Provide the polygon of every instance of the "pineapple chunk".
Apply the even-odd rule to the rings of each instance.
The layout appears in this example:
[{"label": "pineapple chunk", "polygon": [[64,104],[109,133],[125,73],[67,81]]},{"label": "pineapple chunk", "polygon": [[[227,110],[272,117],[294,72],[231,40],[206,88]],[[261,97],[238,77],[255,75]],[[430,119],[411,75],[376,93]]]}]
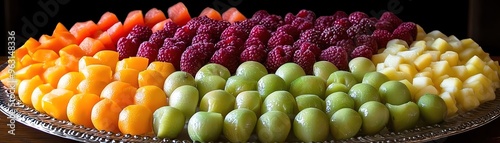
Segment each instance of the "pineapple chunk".
[{"label": "pineapple chunk", "polygon": [[469,64],[465,65],[465,66],[467,70],[467,74],[470,75],[475,75],[481,73],[482,73],[483,68],[479,68],[471,64]]},{"label": "pineapple chunk", "polygon": [[392,67],[387,67],[383,69],[379,71],[377,71],[387,76],[390,80],[394,80],[399,78],[399,76],[396,69]]},{"label": "pineapple chunk", "polygon": [[453,66],[452,69],[451,76],[459,78],[462,81],[464,81],[469,77],[467,67],[463,65],[458,65],[460,66]]},{"label": "pineapple chunk", "polygon": [[447,40],[448,36],[447,36],[440,31],[438,30],[434,30],[432,31],[426,34],[428,35],[425,36],[429,37],[436,38],[434,39],[441,38]]},{"label": "pineapple chunk", "polygon": [[486,102],[488,98],[486,94],[485,88],[482,84],[481,82],[477,81],[472,81],[474,82],[470,82],[464,83],[464,87],[467,88],[471,88],[474,92],[474,94],[473,94],[481,103]]},{"label": "pineapple chunk", "polygon": [[386,67],[392,67],[396,69],[397,70],[399,69],[397,69],[400,64],[404,63],[404,61],[402,57],[397,55],[389,54],[386,58],[384,62]]},{"label": "pineapple chunk", "polygon": [[462,89],[463,85],[462,81],[458,78],[454,77],[451,77],[444,79],[440,84],[442,91],[447,92],[453,93],[457,92]]},{"label": "pineapple chunk", "polygon": [[441,38],[437,38],[433,43],[431,46],[432,49],[441,52],[439,53],[443,53],[449,50],[452,50],[452,46],[445,40]]},{"label": "pineapple chunk", "polygon": [[[487,87],[491,87],[492,81],[485,76],[486,75],[480,74],[476,74],[472,76],[471,76],[463,82],[465,84],[477,82],[482,83],[480,84]],[[464,86],[465,88],[465,85]]]},{"label": "pineapple chunk", "polygon": [[427,77],[432,79],[432,72],[430,71],[423,71],[421,72],[420,72],[414,75],[416,76],[413,77]]},{"label": "pineapple chunk", "polygon": [[458,53],[457,53],[453,51],[446,51],[446,52],[440,55],[440,60],[442,61],[446,61],[448,62],[450,66],[454,66],[458,65],[459,61],[459,58]]},{"label": "pineapple chunk", "polygon": [[447,61],[439,61],[435,62],[432,62],[430,66],[432,70],[433,76],[434,78],[439,77],[444,75],[448,75],[450,74],[452,70],[451,71],[451,67]]},{"label": "pineapple chunk", "polygon": [[439,93],[437,89],[432,85],[427,85],[429,86],[426,86],[423,88],[417,91],[416,95],[411,99],[414,99],[414,101],[418,101],[420,97],[424,95],[425,94],[433,94],[438,95]]},{"label": "pineapple chunk", "polygon": [[374,64],[383,63],[388,55],[390,54],[387,53],[381,53],[373,55],[372,55],[371,59]]},{"label": "pineapple chunk", "polygon": [[442,89],[440,85],[441,85],[442,81],[448,78],[450,78],[450,76],[448,75],[441,75],[443,76],[433,78],[432,80],[434,84],[434,85],[438,91],[441,91]]},{"label": "pineapple chunk", "polygon": [[[460,61],[465,62],[466,62],[471,58],[476,55],[476,51],[474,49],[470,48],[463,48],[465,49],[461,52],[457,54],[459,54],[459,57]],[[462,64],[464,64],[463,62]]]},{"label": "pineapple chunk", "polygon": [[426,52],[427,48],[426,41],[422,40],[418,41],[416,41],[412,43],[411,48],[408,49],[414,51],[415,51],[419,54],[422,54],[425,50]]},{"label": "pineapple chunk", "polygon": [[426,43],[426,47],[431,47],[432,45],[432,44],[436,38],[430,37],[426,37],[425,36],[424,41],[426,41],[425,45]]},{"label": "pineapple chunk", "polygon": [[425,53],[421,55],[413,62],[417,69],[418,70],[422,70],[430,65],[432,61],[432,57],[431,54],[427,53]]},{"label": "pineapple chunk", "polygon": [[398,68],[399,68],[399,71],[404,72],[409,75],[411,79],[408,80],[411,81],[412,81],[414,74],[415,76],[418,72],[417,69],[413,66],[409,64],[400,64]]},{"label": "pineapple chunk", "polygon": [[412,43],[407,43],[406,41],[399,39],[393,39],[389,41],[388,40],[387,47],[392,47],[394,45],[402,45],[407,49],[409,48],[409,44],[410,44]]},{"label": "pineapple chunk", "polygon": [[422,76],[423,77],[417,77],[413,78],[413,82],[412,83],[415,88],[417,91],[427,86],[433,86],[434,84],[431,78]]},{"label": "pineapple chunk", "polygon": [[447,92],[444,92],[439,95],[443,100],[444,100],[447,107],[447,117],[450,117],[456,114],[458,110],[457,105],[456,107],[456,102],[455,97],[451,95],[451,94]]},{"label": "pineapple chunk", "polygon": [[440,51],[432,50],[428,51],[424,51],[424,55],[425,53],[429,53],[431,55],[432,59],[432,61],[438,61],[440,59],[440,55],[442,54]]},{"label": "pineapple chunk", "polygon": [[405,72],[399,71],[397,71],[397,72],[396,76],[397,75],[395,80],[401,80],[405,79],[407,80],[411,80],[413,79],[412,75],[409,74]]},{"label": "pineapple chunk", "polygon": [[466,38],[468,39],[463,39],[459,41],[463,44],[461,45],[466,49],[470,47],[479,47],[479,45],[472,39],[470,38]]},{"label": "pineapple chunk", "polygon": [[421,39],[425,38],[426,34],[425,30],[419,25],[417,23],[417,33],[416,40],[423,40]]},{"label": "pineapple chunk", "polygon": [[492,81],[482,74],[477,74],[470,77],[466,80],[464,82],[463,87],[468,88],[472,88],[474,92],[475,97],[482,103],[495,99],[495,95],[493,86]]},{"label": "pineapple chunk", "polygon": [[469,88],[462,88],[455,96],[458,108],[462,109],[464,111],[469,111],[479,106],[480,104],[479,100],[474,96],[474,92],[473,89]]},{"label": "pineapple chunk", "polygon": [[376,70],[379,71],[380,71],[386,68],[385,64],[383,63],[378,63],[376,66]]},{"label": "pineapple chunk", "polygon": [[414,95],[416,95],[416,91],[417,92],[415,88],[412,84],[411,82],[406,79],[402,79],[404,80],[400,80],[400,82],[406,85],[406,86],[409,90],[413,98]]},{"label": "pineapple chunk", "polygon": [[408,49],[408,48],[404,46],[406,45],[400,44],[395,44],[389,45],[389,43],[386,49],[385,47],[385,51],[384,49],[383,53],[387,53],[390,54],[395,55],[399,52],[403,51],[407,51]]},{"label": "pineapple chunk", "polygon": [[459,52],[461,52],[463,49],[462,43],[461,42],[456,36],[452,35],[448,37],[448,42],[451,46],[452,47],[452,51]]},{"label": "pineapple chunk", "polygon": [[485,66],[486,66],[486,63],[477,56],[474,56],[470,58],[466,63],[466,65],[470,65],[469,64],[473,65],[478,68],[482,68],[481,69]]},{"label": "pineapple chunk", "polygon": [[409,50],[407,51],[398,52],[397,55],[403,58],[404,59],[404,63],[413,63],[413,62],[420,54],[417,53],[419,52]]},{"label": "pineapple chunk", "polygon": [[493,70],[496,71],[500,70],[499,69],[498,61],[494,61],[492,60],[490,62],[489,60],[486,64]]}]

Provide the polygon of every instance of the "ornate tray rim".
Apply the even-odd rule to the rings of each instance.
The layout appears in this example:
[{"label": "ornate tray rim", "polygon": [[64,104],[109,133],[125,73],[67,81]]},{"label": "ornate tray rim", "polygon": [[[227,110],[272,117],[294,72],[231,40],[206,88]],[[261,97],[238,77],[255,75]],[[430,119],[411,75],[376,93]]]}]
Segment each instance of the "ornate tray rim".
[{"label": "ornate tray rim", "polygon": [[[46,133],[64,138],[82,142],[192,142],[191,140],[165,139],[161,139],[151,136],[142,136],[108,132],[76,125],[68,121],[58,120],[25,105],[17,98],[10,98],[9,93],[4,85],[0,82],[0,111],[9,117],[13,117],[18,122]],[[465,132],[487,124],[500,116],[500,100],[498,91],[497,89],[495,100],[490,101],[483,103],[477,108],[467,112],[461,113],[453,117],[449,118],[443,123],[430,126],[423,126],[401,132],[392,132],[384,131],[379,134],[371,136],[362,136],[340,141],[330,139],[324,142],[426,142],[440,139]],[[3,63],[0,67],[2,69],[7,67],[7,63]]]}]

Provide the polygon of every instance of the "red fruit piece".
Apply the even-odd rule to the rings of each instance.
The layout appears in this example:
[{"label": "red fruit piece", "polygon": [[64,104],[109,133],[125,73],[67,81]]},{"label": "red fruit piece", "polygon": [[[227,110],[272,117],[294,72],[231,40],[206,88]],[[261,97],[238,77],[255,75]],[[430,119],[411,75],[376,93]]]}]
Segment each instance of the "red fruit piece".
[{"label": "red fruit piece", "polygon": [[228,27],[221,33],[220,38],[221,39],[226,39],[227,37],[234,36],[238,37],[244,40],[246,40],[248,38],[248,34],[244,31],[243,27],[242,27],[238,25],[234,25],[234,24]]},{"label": "red fruit piece", "polygon": [[316,14],[312,11],[304,9],[300,10],[296,15],[298,17],[304,18],[310,21],[312,21],[316,18]]},{"label": "red fruit piece", "polygon": [[307,20],[309,19],[297,17],[292,23],[292,27],[293,26],[297,27],[297,30],[301,32],[312,28],[314,27],[313,21],[311,20]]},{"label": "red fruit piece", "polygon": [[179,39],[179,40],[184,42],[188,44],[192,44],[191,43],[192,38],[196,35],[196,31],[197,29],[188,25],[185,25],[177,29],[173,37]]},{"label": "red fruit piece", "polygon": [[294,41],[293,37],[290,35],[283,33],[278,33],[275,35],[271,36],[271,37],[268,41],[268,48],[269,50],[274,48],[279,45],[293,45]]},{"label": "red fruit piece", "polygon": [[386,30],[380,30],[379,29],[375,30],[372,34],[372,36],[377,42],[378,48],[385,48],[388,42],[389,41],[393,39],[392,34],[392,33]]},{"label": "red fruit piece", "polygon": [[336,20],[334,16],[319,16],[315,21],[315,23],[314,28],[321,31],[325,29],[334,25],[334,23]]},{"label": "red fruit piece", "polygon": [[163,45],[165,39],[168,38],[168,32],[165,30],[159,30],[155,32],[150,36],[150,37],[148,41],[149,41],[155,44],[160,46]]},{"label": "red fruit piece", "polygon": [[324,44],[322,39],[321,38],[322,31],[317,30],[313,29],[308,29],[310,30],[307,30],[301,33],[299,39],[310,42],[318,44],[318,46],[322,47],[323,43]]},{"label": "red fruit piece", "polygon": [[351,12],[353,13],[349,14],[348,18],[351,23],[354,24],[358,24],[361,20],[361,19],[365,18],[369,18],[369,17],[366,13],[359,11],[355,11],[357,12]]},{"label": "red fruit piece", "polygon": [[334,18],[334,20],[342,18],[348,18],[349,16],[346,12],[342,11],[337,11],[332,15]]},{"label": "red fruit piece", "polygon": [[292,23],[296,18],[296,16],[292,13],[288,12],[290,13],[288,13],[285,15],[284,20],[285,24],[292,24]]},{"label": "red fruit piece", "polygon": [[280,45],[277,47],[282,47],[283,51],[284,50],[287,57],[289,61],[293,61],[293,57],[295,52],[296,51],[300,49],[289,45]]},{"label": "red fruit piece", "polygon": [[144,25],[135,25],[130,32],[127,37],[136,38],[137,38],[142,41],[147,41],[149,39],[152,34],[152,33],[151,29]]},{"label": "red fruit piece", "polygon": [[263,25],[268,29],[272,31],[274,31],[280,26],[284,24],[284,21],[283,21],[281,16],[276,15],[272,14],[272,15],[267,16],[260,21],[259,22],[260,25]]},{"label": "red fruit piece", "polygon": [[355,39],[355,45],[358,46],[364,45],[370,48],[371,49],[371,53],[377,53],[378,51],[378,45],[376,40],[370,35],[358,35]]},{"label": "red fruit piece", "polygon": [[179,27],[178,25],[171,21],[167,21],[169,22],[166,22],[164,28],[163,28],[167,33],[168,36],[166,37],[173,37],[175,33]]},{"label": "red fruit piece", "polygon": [[249,33],[250,31],[254,26],[259,24],[259,21],[254,19],[248,19],[238,22],[235,23],[235,24],[240,26],[243,30],[245,33]]},{"label": "red fruit piece", "polygon": [[322,51],[321,55],[320,56],[320,60],[328,61],[334,64],[338,69],[343,70],[348,70],[348,55],[347,51],[343,48],[338,46],[330,46],[330,47]]},{"label": "red fruit piece", "polygon": [[388,11],[386,12],[384,12],[379,19],[379,21],[386,21],[390,23],[391,23],[392,27],[396,27],[400,25],[403,21],[393,13]]},{"label": "red fruit piece", "polygon": [[246,40],[244,45],[245,49],[251,46],[256,45],[263,45],[264,49],[266,44],[262,41],[260,39],[253,37],[255,38],[250,38]]},{"label": "red fruit piece", "polygon": [[193,37],[192,42],[192,44],[203,43],[215,43],[216,39],[211,36],[211,35],[207,33],[203,33],[201,34],[197,34],[197,35]]},{"label": "red fruit piece", "polygon": [[214,37],[217,37],[217,39],[220,35],[220,33],[217,28],[215,24],[202,24],[204,25],[200,25],[197,30],[196,34],[198,35],[199,34],[208,34]]},{"label": "red fruit piece", "polygon": [[386,30],[391,32],[398,27],[396,26],[398,25],[394,25],[392,24],[388,21],[382,20],[380,20],[376,22],[375,27],[377,29],[382,30]]},{"label": "red fruit piece", "polygon": [[286,63],[291,61],[289,57],[287,55],[284,49],[280,46],[271,50],[268,54],[266,61],[266,67],[270,73],[274,73],[280,66]]},{"label": "red fruit piece", "polygon": [[260,63],[264,63],[266,59],[267,54],[266,49],[264,45],[251,45],[243,51],[240,55],[240,63],[242,63],[246,61],[256,61]]},{"label": "red fruit piece", "polygon": [[204,52],[202,49],[197,46],[192,46],[194,45],[190,46],[182,53],[180,61],[180,69],[193,75],[195,75],[198,70],[204,65],[207,63],[207,59],[209,58],[209,53]]},{"label": "red fruit piece", "polygon": [[333,26],[326,29],[321,33],[321,38],[323,42],[327,45],[333,45],[338,41],[343,39],[347,39],[348,37],[346,31],[341,28],[337,26]]},{"label": "red fruit piece", "polygon": [[136,55],[137,53],[138,48],[142,41],[137,38],[133,38],[123,37],[119,39],[117,43],[117,51],[119,54],[119,58],[120,60],[126,58],[131,57]]},{"label": "red fruit piece", "polygon": [[162,46],[163,47],[169,47],[176,46],[180,47],[184,49],[188,46],[187,45],[185,42],[178,40],[180,39],[174,38],[166,38],[164,41],[164,42]]},{"label": "red fruit piece", "polygon": [[236,36],[231,36],[224,39],[221,39],[220,41],[216,43],[215,47],[217,48],[215,49],[225,48],[230,46],[234,46],[237,50],[238,48],[237,52],[238,54],[242,52],[244,47],[245,41],[242,39]]},{"label": "red fruit piece", "polygon": [[307,49],[299,49],[301,50],[296,50],[294,54],[293,61],[303,68],[307,75],[308,74],[312,74],[313,70],[313,66],[316,61],[316,57],[314,53],[311,51]]},{"label": "red fruit piece", "polygon": [[239,65],[239,63],[238,61],[240,60],[238,56],[239,55],[237,50],[236,47],[232,46],[227,46],[229,47],[222,48],[217,50],[213,55],[210,60],[211,63],[216,63],[222,65],[227,68],[230,72],[232,74],[234,74]]},{"label": "red fruit piece", "polygon": [[305,41],[306,42],[302,42],[298,48],[298,49],[303,50],[310,50],[315,56],[315,57],[319,58],[320,54],[321,54],[321,50],[318,46],[317,44]]},{"label": "red fruit piece", "polygon": [[261,20],[266,17],[270,15],[266,10],[260,10],[256,12],[255,12],[252,17],[251,19],[260,20]]},{"label": "red fruit piece", "polygon": [[395,29],[392,34],[392,37],[396,39],[400,39],[406,41],[407,44],[411,44],[413,42],[414,38],[413,36],[412,38],[412,33],[403,28],[399,28],[399,27]]},{"label": "red fruit piece", "polygon": [[180,69],[180,63],[181,57],[185,49],[185,48],[178,46],[173,45],[173,46],[168,47],[164,47],[160,48],[156,60],[159,61],[172,63],[173,65],[176,69]]},{"label": "red fruit piece", "polygon": [[154,61],[157,57],[159,48],[155,43],[149,41],[145,41],[141,43],[138,49],[136,56],[141,57],[143,57],[148,58],[150,63]]},{"label": "red fruit piece", "polygon": [[416,37],[418,33],[417,27],[415,23],[411,22],[404,22],[400,24],[396,29],[400,30],[401,31],[409,32],[412,37],[415,38],[413,39],[414,41]]},{"label": "red fruit piece", "polygon": [[266,43],[267,45],[267,42],[271,36],[271,33],[265,26],[261,25],[257,25],[252,28],[248,37],[248,39],[253,38],[257,38],[261,41]]},{"label": "red fruit piece", "polygon": [[334,45],[334,46],[338,46],[343,48],[348,52],[346,53],[351,53],[354,49],[355,48],[356,48],[355,42],[351,39],[342,39],[344,40],[337,41]]},{"label": "red fruit piece", "polygon": [[276,32],[279,32],[291,35],[294,39],[298,39],[299,37],[300,31],[298,31],[297,27],[293,26],[290,24],[286,24],[277,28]]},{"label": "red fruit piece", "polygon": [[337,25],[345,29],[347,29],[352,26],[352,24],[349,20],[348,18],[341,18],[339,19],[338,19],[334,21],[334,25]]},{"label": "red fruit piece", "polygon": [[351,58],[361,57],[365,57],[369,59],[371,59],[372,55],[372,48],[369,47],[365,45],[362,45],[357,47],[352,51],[351,56]]}]

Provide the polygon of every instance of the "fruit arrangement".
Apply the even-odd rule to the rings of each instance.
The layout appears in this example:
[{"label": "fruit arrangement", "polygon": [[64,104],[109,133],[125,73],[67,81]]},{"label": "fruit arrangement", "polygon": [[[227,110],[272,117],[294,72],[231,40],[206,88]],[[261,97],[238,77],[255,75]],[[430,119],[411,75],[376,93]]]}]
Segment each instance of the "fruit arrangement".
[{"label": "fruit arrangement", "polygon": [[254,135],[260,142],[281,142],[289,140],[297,140],[305,142],[348,139],[357,136],[378,134],[386,130],[400,132],[418,127],[442,123],[458,114],[472,110],[481,104],[496,98],[495,90],[500,87],[498,60],[494,61],[471,39],[460,40],[454,36],[448,36],[436,30],[428,33],[416,23],[403,21],[391,12],[385,12],[380,18],[370,17],[362,12],[346,13],[340,10],[329,16],[316,16],[313,11],[305,10],[280,16],[261,9],[248,18],[233,7],[222,13],[206,7],[197,17],[191,17],[184,3],[177,3],[164,12],[154,7],[144,14],[139,10],[131,11],[122,23],[115,14],[106,11],[97,23],[92,21],[77,22],[69,30],[60,22],[51,35],[42,35],[39,39],[31,38],[15,51],[13,67],[16,81],[11,81],[9,67],[0,72],[0,79],[5,86],[16,86],[15,95],[26,105],[60,120],[67,120],[77,125],[117,133],[136,135],[153,135],[159,138],[175,139],[185,130],[191,140],[203,142],[222,140],[233,142],[246,142]]}]

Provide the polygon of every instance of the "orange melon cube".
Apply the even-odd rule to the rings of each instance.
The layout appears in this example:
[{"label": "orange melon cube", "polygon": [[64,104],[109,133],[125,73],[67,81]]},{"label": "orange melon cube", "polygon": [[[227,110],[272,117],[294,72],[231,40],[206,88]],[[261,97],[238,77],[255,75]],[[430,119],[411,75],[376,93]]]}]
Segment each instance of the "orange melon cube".
[{"label": "orange melon cube", "polygon": [[139,25],[145,25],[144,20],[144,16],[142,12],[142,10],[132,10],[134,11],[130,11],[125,19],[124,23],[123,24],[124,31],[125,33],[129,33],[132,29],[134,26]]},{"label": "orange melon cube", "polygon": [[97,24],[97,25],[101,31],[102,29],[103,31],[108,29],[109,28],[114,24],[118,22],[119,22],[119,20],[117,16],[113,13],[108,11],[109,12],[105,12],[101,17]]},{"label": "orange melon cube", "polygon": [[119,61],[119,53],[115,51],[109,50],[104,50],[96,53],[93,57],[101,61],[101,63],[108,66],[112,69],[113,73],[115,72],[117,62]]},{"label": "orange melon cube", "polygon": [[156,8],[151,8],[149,11],[148,10],[144,16],[145,25],[151,28],[157,23],[167,19],[164,13],[160,10]]},{"label": "orange melon cube", "polygon": [[166,19],[164,20],[159,22],[154,25],[151,29],[153,33],[157,31],[162,30],[164,29],[165,23],[172,21],[170,19]]},{"label": "orange melon cube", "polygon": [[80,58],[78,63],[78,67],[79,71],[80,71],[86,67],[87,66],[91,65],[98,64],[102,65],[103,64],[99,59],[89,56],[84,56]]},{"label": "orange melon cube", "polygon": [[69,101],[74,94],[72,91],[64,89],[54,89],[48,93],[43,96],[42,101],[42,107],[45,112],[49,115],[57,119],[62,120],[68,120],[67,113],[67,106],[69,102]]},{"label": "orange melon cube", "polygon": [[59,59],[59,55],[53,50],[47,49],[41,49],[37,50],[34,54],[33,52],[32,59],[33,61],[38,62],[44,62],[57,59],[58,57]]},{"label": "orange melon cube", "polygon": [[119,39],[120,38],[124,36],[126,36],[127,32],[126,34],[123,26],[121,22],[118,22],[116,23],[108,29],[106,31],[109,35],[111,39],[114,42],[112,43],[117,43]]},{"label": "orange melon cube", "polygon": [[69,72],[65,66],[56,65],[48,68],[43,73],[42,79],[46,82],[44,83],[48,83],[53,87],[57,87],[57,85],[61,77],[65,74]]},{"label": "orange melon cube", "polygon": [[128,57],[130,58],[126,58],[118,62],[116,66],[116,70],[114,71],[118,71],[124,69],[131,68],[135,69],[139,71],[142,71],[146,69],[149,64],[149,59],[144,57]]},{"label": "orange melon cube", "polygon": [[36,63],[27,66],[17,71],[16,72],[15,74],[16,78],[21,79],[19,80],[30,79],[37,75],[42,75],[42,73],[44,73],[43,63]]},{"label": "orange melon cube", "polygon": [[77,22],[70,28],[70,32],[76,39],[75,44],[79,44],[87,37],[93,36],[100,28],[98,27],[96,23],[95,24],[92,20],[88,20],[88,21],[81,22]]},{"label": "orange melon cube", "polygon": [[90,37],[86,37],[79,45],[80,48],[84,51],[87,56],[92,56],[99,51],[104,50],[105,48],[105,47],[100,41]]}]

